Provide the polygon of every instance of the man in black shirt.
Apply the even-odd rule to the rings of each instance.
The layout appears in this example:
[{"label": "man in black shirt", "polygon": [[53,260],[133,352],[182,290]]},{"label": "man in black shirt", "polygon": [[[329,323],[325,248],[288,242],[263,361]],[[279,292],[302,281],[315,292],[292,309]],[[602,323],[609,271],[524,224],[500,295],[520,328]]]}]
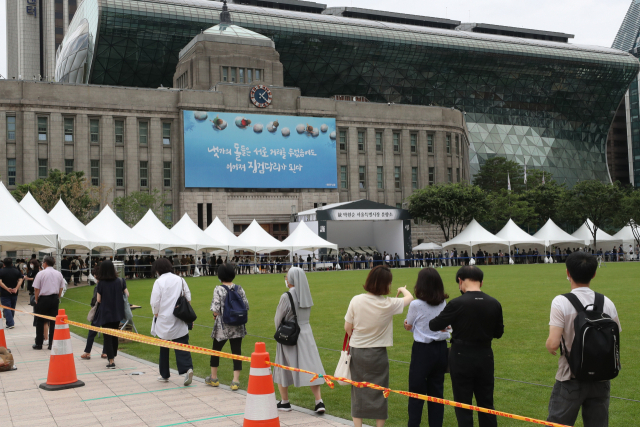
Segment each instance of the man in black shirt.
[{"label": "man in black shirt", "polygon": [[[502,308],[499,302],[481,291],[483,272],[476,266],[463,266],[458,271],[456,277],[462,296],[451,300],[437,317],[429,322],[429,328],[434,331],[443,330],[449,326],[453,328],[449,361],[454,400],[461,403],[471,404],[474,394],[478,406],[493,410],[494,374],[494,361],[491,346],[492,339],[502,337],[504,330]],[[455,407],[458,427],[473,427],[473,411]],[[497,426],[496,415],[478,413],[479,427],[490,427]]]},{"label": "man in black shirt", "polygon": [[[18,295],[18,289],[21,285],[24,279],[23,275],[17,268],[13,267],[12,258],[7,258],[3,260],[4,268],[0,269],[0,304],[6,307],[10,307],[15,309]],[[7,329],[13,329],[15,325],[14,318],[14,311],[7,309],[3,309],[3,315],[6,319],[6,325]]]}]

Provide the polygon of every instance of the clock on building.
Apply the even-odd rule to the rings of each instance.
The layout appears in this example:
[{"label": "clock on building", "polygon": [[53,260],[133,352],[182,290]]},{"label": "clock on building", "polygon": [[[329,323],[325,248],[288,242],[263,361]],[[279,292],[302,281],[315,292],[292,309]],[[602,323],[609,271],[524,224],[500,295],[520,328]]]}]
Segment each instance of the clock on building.
[{"label": "clock on building", "polygon": [[250,96],[251,101],[256,107],[261,108],[266,108],[271,104],[272,100],[272,94],[270,90],[267,86],[261,85],[256,85],[251,89]]}]

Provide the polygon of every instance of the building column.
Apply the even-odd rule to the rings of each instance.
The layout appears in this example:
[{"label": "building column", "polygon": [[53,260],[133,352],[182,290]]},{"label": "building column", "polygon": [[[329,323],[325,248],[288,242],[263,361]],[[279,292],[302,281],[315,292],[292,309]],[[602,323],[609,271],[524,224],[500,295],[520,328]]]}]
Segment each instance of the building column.
[{"label": "building column", "polygon": [[90,158],[91,148],[89,124],[89,119],[87,115],[80,114],[75,117],[74,142],[74,170],[79,171],[84,171],[86,178],[89,182],[91,178],[90,163]]},{"label": "building column", "polygon": [[384,194],[384,203],[388,205],[395,206],[395,196],[394,173],[394,163],[393,140],[392,129],[386,128],[383,132],[383,161],[384,185],[385,189]]},{"label": "building column", "polygon": [[427,131],[420,131],[418,134],[418,144],[417,148],[418,160],[417,164],[418,166],[418,180],[419,178],[418,187],[419,189],[424,187],[428,185],[428,170],[429,164],[428,160],[427,143]]},{"label": "building column", "polygon": [[366,144],[365,143],[366,157],[367,187],[368,199],[375,202],[378,201],[377,178],[377,165],[376,156],[377,156],[375,144],[375,128],[367,128],[365,132]]},{"label": "building column", "polygon": [[[162,151],[163,149],[163,144],[162,129],[163,123],[160,118],[152,118],[150,124],[149,151],[148,171],[149,177],[149,190],[150,192],[157,188],[161,193],[163,189],[162,185],[163,161]],[[177,143],[174,138],[173,132],[174,124],[172,123],[171,145]]]},{"label": "building column", "polygon": [[110,203],[114,199],[115,181],[115,142],[114,119],[112,116],[102,116],[100,121],[101,125],[100,132],[100,176],[103,187],[109,194],[105,194],[106,198],[103,202],[106,203]]},{"label": "building column", "polygon": [[437,131],[434,136],[435,171],[434,184],[447,183],[447,173],[448,157],[446,153],[445,140],[445,131]]},{"label": "building column", "polygon": [[349,126],[347,133],[347,142],[348,164],[348,171],[350,184],[349,187],[349,201],[358,200],[361,198],[360,194],[358,170],[359,164],[357,141],[357,128],[353,126]]},{"label": "building column", "polygon": [[139,172],[139,151],[146,149],[139,145],[138,128],[138,121],[136,117],[127,117],[125,124],[125,143],[124,150],[125,154],[124,167],[124,187],[126,195],[138,190]]},{"label": "building column", "polygon": [[51,113],[49,120],[49,139],[48,143],[49,147],[48,166],[49,169],[57,169],[64,172],[64,124],[62,115],[59,113]]},{"label": "building column", "polygon": [[411,193],[411,159],[412,155],[410,142],[411,138],[410,130],[406,129],[401,131],[401,179],[402,199],[402,203]]},{"label": "building column", "polygon": [[24,112],[23,129],[23,144],[16,144],[18,145],[22,145],[22,152],[19,157],[17,152],[16,155],[16,164],[18,175],[22,174],[22,179],[16,182],[21,184],[33,182],[36,179],[37,173],[38,145],[37,140],[37,119],[35,113],[31,112]]}]

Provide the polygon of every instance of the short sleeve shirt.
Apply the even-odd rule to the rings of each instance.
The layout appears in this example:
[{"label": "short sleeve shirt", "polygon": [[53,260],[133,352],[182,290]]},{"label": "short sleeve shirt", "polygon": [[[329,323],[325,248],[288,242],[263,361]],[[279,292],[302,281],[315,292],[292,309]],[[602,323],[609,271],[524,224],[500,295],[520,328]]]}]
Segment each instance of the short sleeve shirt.
[{"label": "short sleeve shirt", "polygon": [[[570,353],[575,334],[574,325],[574,321],[577,316],[577,312],[571,303],[566,297],[559,295],[552,301],[549,325],[563,328],[563,338],[567,349]],[[584,306],[595,303],[595,292],[588,287],[581,287],[572,290],[571,293],[575,294]],[[561,381],[566,381],[570,380],[572,376],[568,362],[564,355],[559,358],[556,380]],[[621,329],[616,308],[612,301],[605,296],[604,313],[608,314],[618,325],[621,332]]]},{"label": "short sleeve shirt", "polygon": [[345,319],[346,322],[353,324],[353,333],[350,342],[350,346],[357,348],[389,347],[393,346],[393,330],[392,319],[393,315],[401,314],[404,309],[404,300],[401,298],[389,298],[385,296],[377,296],[369,294],[363,294],[353,297],[349,305]]},{"label": "short sleeve shirt", "polygon": [[429,328],[429,321],[438,316],[446,306],[445,301],[436,306],[430,305],[423,300],[415,299],[410,304],[406,319],[407,323],[412,326],[413,337],[415,341],[423,343],[430,343],[434,341],[439,341],[446,340],[450,336],[449,332],[433,331]]},{"label": "short sleeve shirt", "polygon": [[[13,289],[16,288],[19,280],[24,277],[18,268],[12,266],[0,269],[0,278],[6,287]],[[0,296],[6,297],[14,295],[7,292],[4,288],[0,288]]]}]

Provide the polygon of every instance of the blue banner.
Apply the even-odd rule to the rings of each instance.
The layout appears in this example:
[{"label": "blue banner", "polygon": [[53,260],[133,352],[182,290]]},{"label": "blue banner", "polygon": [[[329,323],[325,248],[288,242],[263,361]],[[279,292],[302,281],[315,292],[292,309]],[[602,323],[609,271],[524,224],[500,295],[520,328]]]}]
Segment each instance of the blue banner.
[{"label": "blue banner", "polygon": [[184,123],[185,187],[192,188],[337,188],[336,133],[335,119],[292,116],[192,111],[184,110]]}]

